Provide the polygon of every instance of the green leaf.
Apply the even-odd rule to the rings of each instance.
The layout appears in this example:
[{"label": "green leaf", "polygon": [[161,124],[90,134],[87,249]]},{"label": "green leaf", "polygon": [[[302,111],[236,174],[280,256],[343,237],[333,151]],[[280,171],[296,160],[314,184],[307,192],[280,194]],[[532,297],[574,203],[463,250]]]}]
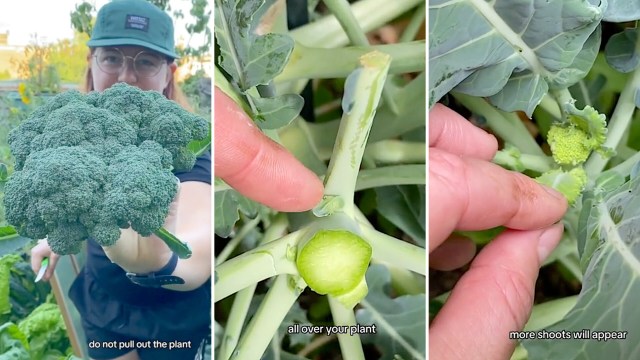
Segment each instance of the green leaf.
[{"label": "green leaf", "polygon": [[243,91],[260,84],[266,84],[283,70],[293,49],[294,43],[290,37],[280,34],[272,34],[258,35],[257,31],[261,18],[270,7],[274,4],[275,0],[258,1],[252,0],[216,0],[215,21],[215,35],[221,51],[221,59],[220,64],[224,69],[230,75]]},{"label": "green leaf", "polygon": [[7,180],[8,176],[8,169],[6,164],[2,163],[0,163],[0,182],[3,182]]},{"label": "green leaf", "polygon": [[0,256],[12,253],[32,241],[31,239],[19,235],[13,227],[9,226],[0,227]]},{"label": "green leaf", "polygon": [[10,322],[0,325],[0,360],[33,360],[27,351],[28,343],[25,335],[21,332],[16,324]]},{"label": "green leaf", "polygon": [[11,312],[10,294],[10,286],[11,268],[18,262],[22,261],[21,255],[15,254],[8,254],[0,258],[0,315],[7,314]]},{"label": "green leaf", "polygon": [[[222,237],[227,237],[231,235],[234,225],[239,219],[239,211],[251,218],[257,216],[259,208],[259,204],[243,196],[235,190],[227,186],[227,187],[215,190],[214,203],[215,234]],[[216,187],[220,186],[224,183],[217,178],[215,181]]]},{"label": "green leaf", "polygon": [[271,98],[264,98],[252,97],[257,109],[256,119],[259,120],[255,123],[262,129],[277,129],[286,126],[298,116],[304,104],[303,98],[297,94],[287,94]]},{"label": "green leaf", "polygon": [[356,311],[356,318],[359,325],[376,325],[376,334],[364,334],[360,336],[364,343],[373,344],[382,354],[381,360],[392,360],[396,354],[405,359],[424,359],[426,352],[425,336],[426,330],[426,316],[425,295],[404,295],[394,299],[390,298],[387,291],[390,285],[391,277],[389,271],[383,265],[372,265],[366,275],[366,280],[369,287],[369,293],[363,302],[364,307]]},{"label": "green leaf", "polygon": [[392,186],[376,188],[378,211],[381,215],[410,236],[418,245],[424,247],[426,242],[425,205],[425,186],[409,185],[402,186]]},{"label": "green leaf", "polygon": [[[590,339],[564,339],[560,341],[538,340],[523,341],[531,359],[572,359],[581,358],[602,359],[606,358],[625,359],[635,358],[640,351],[640,333],[633,330],[637,327],[638,311],[637,300],[640,295],[640,239],[638,235],[640,228],[640,178],[635,178],[600,199],[589,196],[589,202],[584,204],[579,221],[581,228],[579,242],[583,243],[582,262],[588,264],[584,273],[582,288],[574,308],[561,321],[543,330],[550,331],[566,331],[570,334],[578,334],[584,329],[590,329]],[[625,336],[625,339],[596,340],[594,333]]]},{"label": "green leaf", "polygon": [[635,46],[638,34],[637,29],[625,29],[623,32],[612,35],[605,47],[605,56],[609,65],[618,71],[624,73],[630,72],[636,69],[640,63],[640,57],[636,50]]},{"label": "green leaf", "polygon": [[612,22],[620,22],[631,21],[635,20],[640,19],[640,3],[636,1],[620,0],[607,0],[607,7],[604,13],[603,21]]},{"label": "green leaf", "polygon": [[552,1],[542,0],[523,0],[500,2],[439,0],[429,2],[429,37],[430,87],[429,101],[430,107],[447,93],[452,90],[475,96],[490,97],[495,105],[506,111],[523,110],[530,115],[549,88],[570,86],[584,76],[593,62],[600,36],[588,40],[602,19],[602,9],[583,0]]}]

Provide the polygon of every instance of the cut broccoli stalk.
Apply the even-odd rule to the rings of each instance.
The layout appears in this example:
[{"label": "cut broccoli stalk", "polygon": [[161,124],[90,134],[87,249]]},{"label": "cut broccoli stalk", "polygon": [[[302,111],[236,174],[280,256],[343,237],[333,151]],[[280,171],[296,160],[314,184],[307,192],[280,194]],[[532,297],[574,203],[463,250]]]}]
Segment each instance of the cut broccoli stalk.
[{"label": "cut broccoli stalk", "polygon": [[365,274],[372,255],[372,249],[368,242],[358,235],[359,231],[357,225],[341,212],[317,221],[310,229],[308,238],[299,244],[296,265],[301,276],[309,286],[313,290],[319,294],[332,296],[345,305],[351,308],[367,295],[367,286],[365,280]]},{"label": "cut broccoli stalk", "polygon": [[190,258],[192,254],[192,251],[190,247],[187,243],[183,242],[163,227],[154,232],[155,235],[165,242],[165,243],[179,258],[184,259]]}]

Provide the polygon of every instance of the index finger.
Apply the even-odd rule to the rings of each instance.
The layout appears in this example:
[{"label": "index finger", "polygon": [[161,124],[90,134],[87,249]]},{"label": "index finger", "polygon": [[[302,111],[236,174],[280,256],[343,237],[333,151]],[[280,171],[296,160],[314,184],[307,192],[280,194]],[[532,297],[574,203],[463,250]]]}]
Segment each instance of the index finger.
[{"label": "index finger", "polygon": [[493,158],[498,148],[497,140],[494,136],[475,126],[456,112],[441,104],[437,104],[429,111],[429,146],[438,148],[455,154],[462,155],[471,156],[482,159],[489,160]]},{"label": "index finger", "polygon": [[245,196],[279,211],[304,211],[310,209],[320,201],[323,193],[323,186],[319,178],[302,164],[290,153],[281,146],[264,135],[234,101],[220,90],[215,88],[214,124],[215,138],[214,144],[215,148],[214,173]]},{"label": "index finger", "polygon": [[506,170],[495,164],[475,158],[457,156],[438,149],[430,149],[429,158],[429,217],[430,251],[438,246],[455,230],[481,230],[500,226],[520,230],[532,230],[550,226],[562,218],[568,206],[566,199],[559,193],[522,174]]}]

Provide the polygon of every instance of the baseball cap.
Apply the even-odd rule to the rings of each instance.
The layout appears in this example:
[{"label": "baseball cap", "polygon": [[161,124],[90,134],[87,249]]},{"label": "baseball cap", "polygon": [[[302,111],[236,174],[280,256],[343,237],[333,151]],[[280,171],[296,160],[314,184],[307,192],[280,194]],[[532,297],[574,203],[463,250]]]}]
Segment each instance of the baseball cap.
[{"label": "baseball cap", "polygon": [[145,0],[113,0],[102,7],[98,12],[96,21],[91,34],[91,39],[86,43],[90,47],[125,45],[143,46],[173,58],[179,58],[175,51],[173,21],[169,15],[159,8]]}]

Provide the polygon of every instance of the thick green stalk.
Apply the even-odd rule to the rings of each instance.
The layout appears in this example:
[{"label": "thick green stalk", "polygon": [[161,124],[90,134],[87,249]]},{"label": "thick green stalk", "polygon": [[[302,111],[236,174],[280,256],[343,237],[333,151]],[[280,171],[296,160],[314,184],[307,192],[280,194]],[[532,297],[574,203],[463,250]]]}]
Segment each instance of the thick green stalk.
[{"label": "thick green stalk", "polygon": [[423,142],[413,142],[394,139],[389,139],[376,142],[367,146],[365,153],[376,161],[378,163],[391,164],[406,163],[425,163],[426,159],[426,144]]},{"label": "thick green stalk", "polygon": [[[365,34],[351,10],[349,2],[346,0],[324,0],[324,3],[334,15],[340,23],[352,44],[362,46],[369,46],[369,42]],[[389,88],[385,87],[383,90],[382,95],[384,102],[390,106],[394,113],[397,113],[397,108],[395,101]]]},{"label": "thick green stalk", "polygon": [[345,205],[344,212],[353,218],[353,210],[354,194],[358,173],[368,137],[390,63],[390,56],[376,51],[364,55],[360,59],[361,66],[348,77],[345,84],[345,93],[342,104],[344,113],[340,125],[336,142],[325,180],[325,196],[338,196],[342,198]]},{"label": "thick green stalk", "polygon": [[[621,142],[631,123],[636,106],[635,101],[636,92],[640,87],[640,68],[637,68],[629,78],[623,90],[620,95],[615,108],[609,121],[607,136],[604,146],[615,150]],[[585,168],[588,178],[596,176],[604,170],[608,161],[603,158],[600,154],[596,153],[591,155],[585,164]],[[640,36],[637,41],[640,43]]]},{"label": "thick green stalk", "polygon": [[409,23],[401,35],[399,39],[400,43],[411,41],[415,39],[421,27],[424,22],[426,17],[426,13],[425,9],[426,7],[426,3],[422,3],[415,11]]},{"label": "thick green stalk", "polygon": [[[226,360],[230,358],[238,342],[242,328],[248,313],[249,307],[254,295],[257,284],[256,283],[238,292],[235,297],[226,323],[224,335],[222,339],[218,355],[221,359]],[[286,217],[283,213],[279,213],[275,218],[266,231],[261,241],[261,244],[269,243],[283,236],[288,228],[288,221]]]},{"label": "thick green stalk", "polygon": [[372,257],[375,260],[390,264],[396,267],[404,268],[426,276],[426,249],[416,246],[380,232],[369,226],[362,225],[361,230],[363,238],[367,239],[373,250]]},{"label": "thick green stalk", "polygon": [[219,254],[216,258],[215,261],[216,266],[224,262],[232,253],[235,249],[250,231],[254,229],[260,222],[260,217],[257,217],[244,224],[236,236],[234,236]]},{"label": "thick green stalk", "polygon": [[521,170],[517,168],[521,166],[523,170],[531,170],[542,173],[551,170],[554,164],[552,158],[545,156],[526,154],[521,154],[516,158],[507,150],[500,150],[495,155],[492,161],[497,164],[512,169]]},{"label": "thick green stalk", "polygon": [[471,96],[460,93],[451,93],[459,102],[473,112],[484,117],[493,131],[506,142],[516,146],[523,153],[545,156],[545,154],[535,140],[515,113],[505,113],[500,111],[481,98]]},{"label": "thick green stalk", "polygon": [[402,165],[388,166],[361,170],[358,175],[355,191],[384,186],[415,184],[422,185],[426,184],[426,166],[423,164],[412,164],[410,165]]},{"label": "thick green stalk", "polygon": [[351,10],[350,4],[345,0],[324,0],[323,2],[335,17],[338,21],[345,32],[350,41],[354,45],[367,46],[369,45],[368,40],[364,32],[358,23],[358,21]]},{"label": "thick green stalk", "polygon": [[216,358],[226,360],[230,358],[239,340],[243,325],[248,313],[249,307],[254,295],[257,284],[256,283],[238,292],[235,297],[233,303],[221,342],[220,349],[217,354]]},{"label": "thick green stalk", "polygon": [[261,358],[278,328],[306,285],[302,279],[296,276],[284,275],[279,275],[272,284],[256,313],[246,328],[231,359],[236,360],[257,360]]},{"label": "thick green stalk", "polygon": [[298,242],[305,232],[301,230],[287,235],[277,240],[264,245],[231,259],[223,263],[215,268],[215,281],[214,303],[253,284],[277,275],[284,274],[298,274],[295,262],[295,251]]},{"label": "thick green stalk", "polygon": [[414,41],[406,43],[369,46],[352,46],[343,48],[329,49],[314,47],[308,47],[297,42],[291,55],[289,62],[283,71],[274,80],[278,83],[295,80],[304,79],[336,78],[345,77],[357,67],[359,58],[370,51],[375,50],[388,54],[392,57],[389,73],[394,74],[400,74],[410,72],[423,72],[426,64],[426,45],[424,41]]},{"label": "thick green stalk", "polygon": [[[351,10],[361,28],[365,33],[380,27],[411,9],[425,2],[422,0],[362,0],[355,3],[351,6]],[[308,46],[314,46],[328,48],[340,47],[348,44],[349,40],[335,16],[329,15],[319,20],[291,31],[290,35],[296,40]]]},{"label": "thick green stalk", "polygon": [[[363,360],[365,359],[361,341],[358,333],[352,335],[349,333],[338,333],[337,335],[343,359],[348,360]],[[333,320],[335,326],[344,326],[349,327],[357,325],[353,309],[345,307],[344,305],[329,295],[328,299]]]}]

